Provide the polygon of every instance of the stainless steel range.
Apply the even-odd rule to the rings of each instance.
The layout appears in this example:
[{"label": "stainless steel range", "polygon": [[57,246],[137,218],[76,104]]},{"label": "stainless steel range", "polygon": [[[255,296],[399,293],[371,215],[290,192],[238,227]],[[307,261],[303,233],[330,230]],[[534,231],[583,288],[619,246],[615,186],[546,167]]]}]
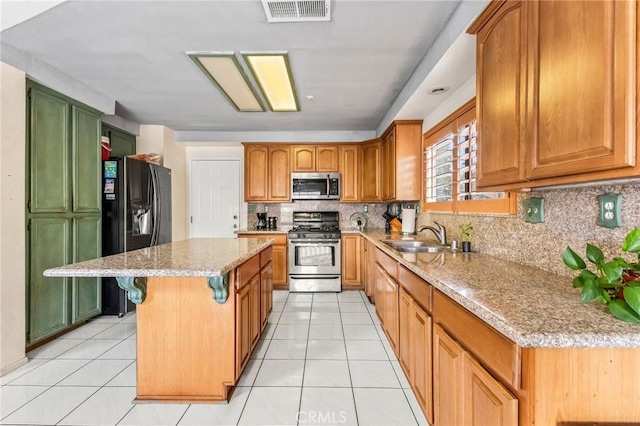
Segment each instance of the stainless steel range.
[{"label": "stainless steel range", "polygon": [[339,228],[339,212],[293,212],[293,229],[288,233],[289,281],[289,291],[294,292],[341,292],[341,232]]}]

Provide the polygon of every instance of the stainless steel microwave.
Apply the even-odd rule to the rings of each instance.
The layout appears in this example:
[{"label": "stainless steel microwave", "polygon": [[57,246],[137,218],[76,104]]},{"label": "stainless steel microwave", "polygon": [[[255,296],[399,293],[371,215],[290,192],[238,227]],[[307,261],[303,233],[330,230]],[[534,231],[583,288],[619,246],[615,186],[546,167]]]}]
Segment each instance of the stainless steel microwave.
[{"label": "stainless steel microwave", "polygon": [[340,173],[291,173],[292,189],[292,199],[296,200],[323,200],[340,199]]}]

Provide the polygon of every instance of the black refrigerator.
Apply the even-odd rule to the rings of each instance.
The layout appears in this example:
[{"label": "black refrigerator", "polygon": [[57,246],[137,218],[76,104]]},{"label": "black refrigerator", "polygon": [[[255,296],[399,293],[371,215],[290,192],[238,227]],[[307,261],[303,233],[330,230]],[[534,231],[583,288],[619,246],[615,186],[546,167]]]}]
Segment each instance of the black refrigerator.
[{"label": "black refrigerator", "polygon": [[[113,158],[103,161],[102,248],[102,255],[106,256],[171,242],[171,172],[168,168],[130,158]],[[112,277],[105,277],[102,281],[102,315],[121,315],[135,309],[134,304],[128,300],[126,292],[118,287],[116,279]]]}]

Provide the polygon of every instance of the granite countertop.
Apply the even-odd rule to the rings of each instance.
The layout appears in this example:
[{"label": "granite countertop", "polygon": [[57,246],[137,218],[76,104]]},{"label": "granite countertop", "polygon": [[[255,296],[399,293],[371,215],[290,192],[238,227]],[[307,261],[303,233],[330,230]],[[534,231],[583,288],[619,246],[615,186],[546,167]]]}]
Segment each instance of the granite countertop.
[{"label": "granite countertop", "polygon": [[291,228],[291,226],[279,226],[275,229],[268,229],[244,228],[237,231],[236,230],[236,234],[262,234],[260,233],[267,234],[287,234]]},{"label": "granite countertop", "polygon": [[597,303],[581,304],[580,289],[572,288],[572,279],[479,253],[446,252],[440,253],[401,253],[379,241],[390,238],[389,234],[373,230],[365,230],[362,235],[395,259],[508,338],[523,347],[640,347],[640,325],[626,323],[611,316],[605,306]]},{"label": "granite countertop", "polygon": [[140,277],[163,276],[203,276],[210,277],[223,275],[241,264],[272,244],[274,240],[266,238],[194,238],[151,247],[45,270],[43,275],[51,277],[103,277],[118,277],[125,276]]}]

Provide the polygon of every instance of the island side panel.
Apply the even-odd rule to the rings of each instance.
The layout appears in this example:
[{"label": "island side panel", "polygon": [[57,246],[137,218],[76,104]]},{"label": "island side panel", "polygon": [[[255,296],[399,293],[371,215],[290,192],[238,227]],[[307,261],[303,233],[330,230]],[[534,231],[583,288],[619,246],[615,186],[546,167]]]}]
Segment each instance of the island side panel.
[{"label": "island side panel", "polygon": [[137,307],[137,400],[190,401],[216,401],[227,400],[227,386],[234,385],[235,359],[235,294],[233,272],[229,279],[229,299],[221,305],[213,299],[213,292],[208,286],[206,277],[149,277],[147,281],[147,296],[145,301]]},{"label": "island side panel", "polygon": [[637,363],[640,358],[640,349],[636,348],[525,348],[523,352],[523,389],[521,403],[520,424],[550,425],[567,426],[572,425],[611,424],[639,424],[640,414],[640,406],[638,402],[640,375]]}]

